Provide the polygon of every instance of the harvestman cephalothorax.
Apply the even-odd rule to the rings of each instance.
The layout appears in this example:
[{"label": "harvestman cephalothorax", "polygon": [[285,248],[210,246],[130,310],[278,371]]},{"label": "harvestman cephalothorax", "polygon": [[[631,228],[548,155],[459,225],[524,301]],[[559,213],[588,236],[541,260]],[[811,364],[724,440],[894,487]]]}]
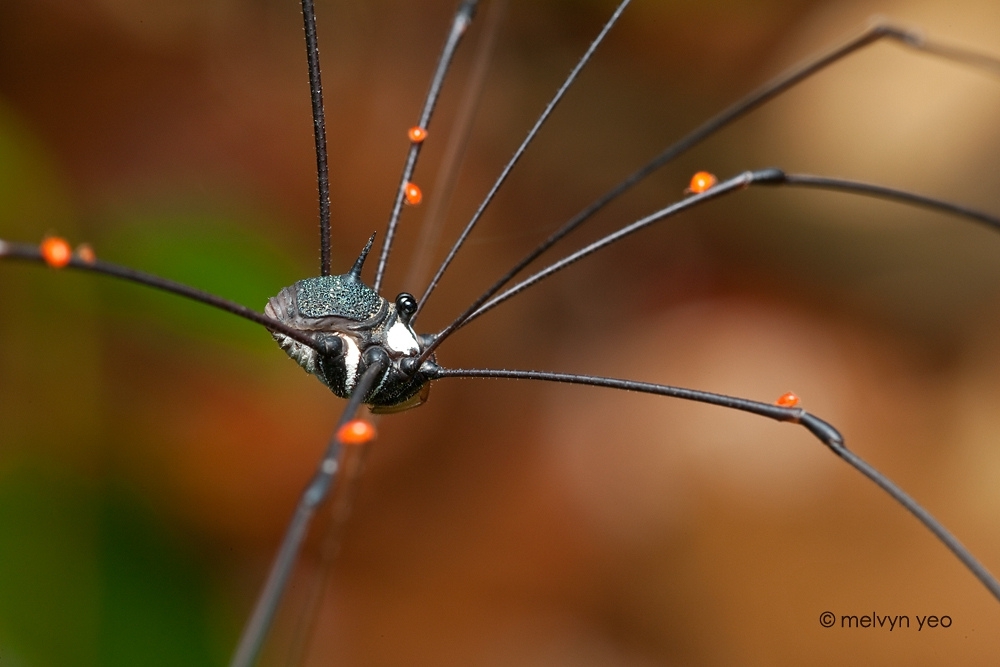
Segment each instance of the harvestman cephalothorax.
[{"label": "harvestman cephalothorax", "polygon": [[[697,203],[702,199],[709,199],[742,196],[736,191],[746,189],[753,182],[764,184],[775,184],[779,182],[786,182],[789,180],[782,173],[772,170],[759,170],[752,172],[741,173],[732,179],[723,181],[723,184],[706,193],[686,198],[682,198],[681,193],[676,191],[683,188],[683,181],[681,187],[673,189],[677,196],[671,196],[662,198],[657,206],[658,209],[672,201],[678,200],[682,203],[678,205],[683,208],[688,208],[695,210],[703,208],[701,204]],[[758,404],[753,404],[745,403],[741,406],[749,408],[753,411],[784,420],[801,421],[805,420],[805,425],[815,434],[825,440],[828,445],[834,445],[834,449],[837,449],[837,436],[834,435],[834,431],[829,429],[823,422],[811,421],[801,413],[795,411],[795,409],[783,408],[775,408],[766,402]],[[960,64],[949,64],[948,67],[958,69],[967,68],[970,64],[973,70],[977,68],[983,71],[996,70],[996,62],[988,57],[978,57],[978,51],[967,51],[960,49],[938,48],[936,42],[929,42],[932,48],[924,48],[925,51],[935,52],[946,59],[959,60]],[[592,302],[608,298],[609,293],[601,293],[600,289],[603,285],[597,284],[596,289],[584,289],[582,292],[576,291],[576,297],[569,297],[579,300],[567,306],[563,306],[570,312],[566,314],[561,313],[557,314],[566,317],[574,317],[573,309],[578,309],[587,312],[597,309],[602,317],[608,318],[610,321],[613,306],[606,306],[603,310],[596,307]],[[340,358],[341,354],[350,359],[348,367],[353,368],[358,365],[362,366],[369,365],[378,366],[378,354],[363,360],[359,353],[351,358],[352,350],[345,351],[341,346],[346,345],[350,348],[351,343],[346,340],[342,343],[331,344],[329,340],[318,344],[323,353],[332,358]],[[7,241],[2,248],[3,255],[9,257],[35,259],[39,259],[39,251],[37,245],[32,245],[20,244],[13,241]],[[393,307],[387,304],[383,305],[374,302],[370,302],[370,296],[357,297],[353,292],[350,298],[360,298],[361,301],[368,299],[367,306],[369,309],[366,313],[366,317],[372,317],[375,311],[381,308],[388,314],[389,320],[383,320],[381,314],[376,317],[378,321],[377,326],[385,325],[387,329],[391,329],[395,324],[394,318],[399,319],[393,311]],[[884,195],[911,204],[916,203],[933,208],[940,209],[944,208],[941,203],[944,201],[952,201],[956,198],[948,197],[943,197],[940,199],[924,200],[920,202],[914,202],[912,195],[895,191],[883,191],[877,194]],[[975,213],[976,207],[970,207],[969,209],[953,210],[950,212],[958,214],[955,219],[950,219],[945,223],[942,224],[954,225],[963,218],[985,223],[990,224],[995,224],[995,218],[988,213],[984,214]],[[927,43],[920,41],[921,37],[916,33],[901,32],[899,33],[891,33],[887,41],[895,39],[904,43],[908,43],[912,46],[922,46],[926,47]],[[85,269],[106,266],[99,260],[95,262],[89,259],[86,252],[78,255],[73,261],[75,268]],[[605,449],[616,448],[623,449],[616,455],[628,459],[627,443],[618,442],[614,437],[604,436]],[[862,596],[854,599],[849,599],[847,602],[859,604],[857,605],[892,603],[895,599],[891,596],[882,595],[876,602]],[[405,335],[401,337],[406,340],[402,343],[385,342],[384,344],[389,346],[391,352],[397,356],[409,345],[415,344],[417,339],[408,339]],[[576,419],[576,423],[566,424],[564,429],[560,429],[560,434],[567,432],[571,432],[575,429],[579,429],[581,423],[586,423],[587,415],[582,415]],[[932,614],[937,613],[941,615],[952,614],[954,610],[930,608],[932,609],[914,609],[911,613],[915,614],[919,613]],[[343,375],[341,371],[335,371],[325,370],[326,379],[328,383],[334,384],[343,379]],[[629,255],[620,255],[616,272],[624,273],[629,269],[628,260]],[[433,366],[425,366],[424,371],[428,377],[443,377],[446,373]],[[645,380],[645,374],[640,371],[633,373],[620,373],[616,371],[611,367],[607,374],[623,377],[643,377]],[[848,184],[842,183],[836,184],[827,182],[826,185],[832,185],[842,189],[846,189],[850,192],[858,193],[859,186],[855,184]],[[565,336],[568,330],[564,329],[546,329],[542,327],[538,327],[536,331],[545,331],[548,335],[561,336]],[[409,302],[405,299],[402,302],[398,300],[393,304],[398,312],[408,311],[410,309]],[[628,216],[617,220],[617,226],[621,226],[624,220],[631,221],[642,217],[650,211],[646,210],[638,215]],[[977,242],[984,246],[988,245],[992,240],[988,233],[982,232],[981,240]],[[825,603],[825,599],[820,596],[815,596],[810,602],[811,606],[821,605]],[[995,586],[995,584],[987,574],[980,572],[979,575],[988,586]],[[608,355],[603,355],[598,352],[593,355],[597,359],[596,363],[602,364],[607,363],[605,360]],[[393,360],[399,367],[398,371],[406,375],[405,363],[401,364],[399,357]],[[622,336],[629,337],[633,336],[640,337],[639,335],[631,332],[628,332],[611,337],[612,341]],[[864,345],[859,345],[857,353],[862,356],[870,352]],[[339,273],[347,270],[348,266],[344,266],[339,268],[331,266],[331,273]],[[413,391],[404,391],[408,398],[411,394],[415,396],[419,395],[419,387],[413,387]],[[880,411],[879,401],[875,400],[871,410],[878,415]],[[657,442],[657,446],[666,447],[669,443],[669,436]],[[677,502],[677,498],[668,495],[664,501],[664,504],[673,503]],[[444,312],[441,316],[443,321],[447,321],[456,314]],[[893,610],[879,609],[878,611],[884,613],[890,612],[897,613],[903,613],[910,610]],[[50,339],[43,348],[51,347],[53,344],[58,345],[59,338],[57,337],[54,344]],[[611,504],[616,503],[613,497],[596,501],[598,502],[607,502]],[[809,619],[811,631],[817,625],[814,618],[810,617]],[[991,82],[985,77],[981,77],[983,80],[980,85],[990,86]],[[316,343],[316,339],[299,340],[302,344]],[[852,529],[862,519],[856,518],[849,523]],[[658,403],[647,404],[651,410],[659,410]],[[255,640],[250,642],[264,639],[264,633],[255,634]],[[584,325],[583,329],[580,333],[585,336],[594,332],[588,331]],[[813,616],[818,616],[825,608],[822,609],[817,606]],[[594,327],[593,321],[596,319],[592,314],[589,318],[583,318],[591,322],[590,326]],[[852,609],[846,610],[855,613],[863,613],[869,611],[866,609],[859,611]],[[799,563],[799,567],[807,567],[807,559],[803,559],[803,563]],[[507,335],[506,342],[509,346],[511,339],[508,337],[512,334],[508,330]],[[619,528],[626,534],[629,532],[629,528],[627,526]],[[390,339],[397,341],[401,338],[397,335],[396,337],[385,338],[386,342]],[[503,357],[499,355],[497,364],[504,364]],[[758,316],[759,312],[750,309],[751,316]],[[633,534],[630,538],[625,540],[626,543],[633,544],[629,539],[633,540],[636,538]],[[850,533],[848,532],[843,535],[846,540],[851,540]],[[914,426],[907,426],[903,427],[897,426],[893,428],[901,429],[912,428]],[[59,281],[70,280],[65,276],[59,276]],[[559,367],[566,367],[566,360],[563,359]],[[835,599],[830,601],[831,606],[836,606],[837,601]],[[411,356],[411,358],[416,358],[420,356],[419,351]],[[525,435],[521,435],[507,436],[521,439]],[[102,257],[105,251],[104,248],[98,248]],[[611,326],[615,322],[605,321],[606,326]],[[350,244],[345,241],[339,247],[349,246]],[[447,345],[442,350],[442,354],[447,354]],[[807,437],[802,431],[798,437],[803,438]],[[285,331],[289,335],[295,335],[294,331]],[[594,576],[599,576],[599,571],[590,573]],[[597,350],[606,349],[606,346],[598,346]],[[378,246],[376,245],[376,250],[373,254],[373,260],[378,250]],[[822,568],[816,568],[821,573],[826,571]],[[9,349],[11,347],[9,343],[5,343],[5,347]],[[550,232],[556,227],[552,227],[545,230]],[[493,278],[486,278],[486,285]],[[579,247],[573,245],[572,241],[569,242],[570,247]],[[370,343],[366,338],[362,345]],[[661,350],[661,352],[673,352],[673,350]],[[541,366],[541,364],[532,363],[531,366]],[[712,419],[712,413],[708,413],[708,419]],[[641,525],[642,522],[641,517],[636,521]],[[382,279],[376,278],[375,282],[380,283]],[[748,321],[753,322],[754,317],[749,317]],[[328,466],[328,470],[333,471],[333,466]],[[712,204],[705,204],[704,208],[708,208]],[[734,440],[739,440],[740,436],[734,436]],[[578,434],[579,440],[583,441],[583,437]],[[422,360],[413,362],[415,364],[420,364]],[[622,436],[626,441],[630,438],[627,436]],[[733,195],[728,194],[729,191],[734,191]],[[671,378],[661,378],[664,380],[671,380]],[[298,334],[300,339],[303,338],[302,334]],[[529,208],[521,206],[521,210]],[[9,236],[5,232],[4,239]],[[360,238],[358,244],[365,239]],[[470,298],[465,294],[466,301]],[[566,380],[570,378],[562,377],[561,379]],[[614,296],[614,290],[609,294]],[[376,380],[382,379],[380,374],[379,376]],[[623,645],[628,645],[628,642],[623,642]],[[60,283],[53,282],[51,284],[55,285]],[[727,292],[723,287],[722,293]],[[11,269],[8,269],[7,273],[11,273]],[[669,525],[671,520],[665,521]],[[738,290],[732,293],[739,294]],[[821,518],[817,518],[816,521],[821,521]],[[807,395],[806,399],[808,404],[809,400]],[[646,539],[658,539],[656,538],[648,538],[648,535]],[[37,350],[32,352],[37,355]],[[659,195],[662,197],[662,189]],[[697,289],[693,292],[697,295]],[[423,319],[429,319],[426,315]],[[726,321],[725,316],[721,320]],[[793,325],[795,320],[791,318]],[[502,340],[500,344],[502,346],[504,341]],[[443,357],[440,362],[444,363]],[[631,501],[625,500],[626,504]],[[448,384],[446,383],[439,383],[442,385]],[[669,140],[663,143],[666,145]],[[408,180],[409,176],[403,179]],[[609,186],[613,181],[608,182]],[[467,306],[468,302],[462,305]],[[696,386],[703,386],[701,383]],[[621,258],[626,258],[622,262]],[[420,293],[416,295],[420,298]],[[929,299],[933,295],[928,295]],[[57,302],[59,297],[55,297]],[[843,451],[838,450],[843,455]],[[287,573],[287,569],[282,571]],[[969,621],[971,625],[974,621]],[[693,318],[697,321],[698,317]],[[904,577],[903,581],[908,580]],[[957,612],[954,616],[958,617]],[[399,195],[402,196],[402,190]],[[541,543],[545,540],[539,540]],[[842,611],[840,608],[836,611]],[[634,302],[632,305],[637,306]],[[459,312],[463,309],[460,307]],[[801,183],[803,179],[799,179]],[[732,322],[736,320],[728,320]],[[524,409],[523,405],[520,409]],[[11,338],[16,341],[16,338]],[[540,203],[539,206],[544,205]],[[981,625],[978,627],[985,627]]]}]

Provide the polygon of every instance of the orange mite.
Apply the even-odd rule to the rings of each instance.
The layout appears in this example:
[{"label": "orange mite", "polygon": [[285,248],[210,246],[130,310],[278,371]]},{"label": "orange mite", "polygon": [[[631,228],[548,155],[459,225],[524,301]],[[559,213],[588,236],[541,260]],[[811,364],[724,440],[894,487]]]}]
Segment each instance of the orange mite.
[{"label": "orange mite", "polygon": [[781,407],[794,407],[798,405],[800,401],[799,397],[789,391],[777,399],[776,404]]},{"label": "orange mite", "polygon": [[711,173],[703,171],[699,171],[693,175],[687,189],[688,193],[699,194],[705,192],[717,183],[717,178]]},{"label": "orange mite", "polygon": [[422,200],[422,192],[420,188],[413,183],[407,183],[405,190],[405,196],[407,203],[414,206],[419,204]]},{"label": "orange mite", "polygon": [[75,251],[76,256],[82,261],[88,264],[94,264],[96,261],[96,255],[90,244],[80,244]]},{"label": "orange mite", "polygon": [[57,268],[65,267],[71,260],[72,256],[72,252],[68,243],[62,238],[53,236],[45,238],[40,245],[40,252],[43,259],[50,267]]},{"label": "orange mite", "polygon": [[359,445],[366,444],[374,439],[376,435],[375,428],[369,423],[359,419],[354,419],[343,425],[337,432],[337,438],[343,445]]},{"label": "orange mite", "polygon": [[428,131],[424,128],[418,126],[414,126],[408,130],[408,137],[411,142],[418,144],[424,141],[428,135]]}]

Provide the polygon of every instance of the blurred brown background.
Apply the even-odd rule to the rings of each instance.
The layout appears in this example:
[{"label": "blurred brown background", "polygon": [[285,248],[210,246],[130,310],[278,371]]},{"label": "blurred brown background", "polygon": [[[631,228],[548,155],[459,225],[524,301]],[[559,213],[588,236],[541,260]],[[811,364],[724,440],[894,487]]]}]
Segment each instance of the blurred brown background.
[{"label": "blurred brown background", "polygon": [[[1000,650],[1000,606],[924,528],[801,429],[708,407],[584,388],[458,380],[436,384],[427,407],[383,420],[319,622],[309,664],[417,665],[906,664],[992,664]],[[262,331],[200,307],[94,277],[3,263],[0,285],[0,663],[14,665],[225,664],[291,509],[334,424],[342,403],[285,358]],[[476,322],[441,348],[440,363],[603,373],[771,400],[789,390],[844,432],[848,444],[927,506],[994,571],[1000,571],[1000,448],[999,237],[955,218],[845,196],[804,191],[746,191],[676,219],[579,265]],[[316,272],[314,165],[299,10],[294,0],[7,0],[0,5],[0,238],[33,241],[52,231],[92,244],[101,257],[176,278],[259,308],[282,287]],[[1000,53],[1000,7],[996,2],[636,1],[528,153],[419,322],[426,329],[440,326],[536,241],[695,124],[801,59],[851,36],[876,12],[943,39]],[[871,48],[749,117],[667,168],[569,242],[570,247],[674,201],[697,168],[727,175],[767,166],[876,181],[1000,212],[1000,80],[886,44]],[[372,230],[383,228],[413,123],[454,2],[320,2],[320,34],[331,136],[336,266],[346,268]],[[556,86],[612,9],[607,1],[511,2],[447,228],[463,224]],[[471,32],[436,117],[416,181],[431,188],[482,24]],[[950,615],[950,629],[823,629],[818,615]],[[402,281],[423,209],[409,210],[385,291],[421,290]],[[278,665],[295,620],[285,609],[267,659]],[[298,573],[291,608],[314,579],[315,547]]]}]

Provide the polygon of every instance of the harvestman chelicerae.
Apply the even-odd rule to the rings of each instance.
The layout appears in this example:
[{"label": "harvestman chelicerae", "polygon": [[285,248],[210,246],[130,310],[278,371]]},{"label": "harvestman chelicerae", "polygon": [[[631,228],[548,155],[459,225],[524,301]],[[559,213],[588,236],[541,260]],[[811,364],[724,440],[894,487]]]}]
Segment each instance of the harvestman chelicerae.
[{"label": "harvestman chelicerae", "polygon": [[[314,325],[298,323],[303,330],[276,326],[273,321],[210,296],[92,259],[84,252],[67,260],[72,268],[102,272],[160,287],[221,307],[253,320],[306,347],[294,349],[298,357],[314,348],[330,361],[317,365],[313,359],[303,359],[304,365],[321,372],[325,381],[341,393],[349,393],[337,383],[360,384],[382,382],[385,364],[391,363],[405,388],[397,393],[390,391],[377,401],[390,404],[418,398],[424,382],[410,379],[417,368],[428,379],[451,377],[516,377],[605,386],[676,396],[727,406],[780,420],[800,423],[846,460],[867,475],[915,513],[949,546],[996,596],[1000,597],[1000,589],[992,577],[973,562],[970,555],[944,534],[939,525],[902,497],[897,489],[840,446],[840,437],[832,427],[796,407],[783,407],[648,384],[528,371],[468,371],[448,370],[429,362],[437,344],[441,342],[467,318],[472,319],[499,302],[489,300],[500,291],[500,286],[474,303],[454,324],[443,330],[436,340],[419,338],[406,331],[406,325],[429,295],[411,301],[406,296],[384,304],[356,285],[342,287],[360,274],[360,262],[352,278],[343,278],[335,291],[343,298],[333,303],[321,303],[313,308],[313,316],[356,319],[358,308],[341,309],[345,298],[364,302],[364,318],[373,318],[375,330],[384,327],[387,331],[379,346],[369,347],[367,357],[358,347],[371,346],[372,341],[366,336],[356,340],[344,335],[343,329],[327,329],[319,342],[313,335]],[[694,194],[625,230],[630,232],[685,210],[697,208],[700,204],[755,185],[797,185],[843,190],[859,194],[869,194],[946,211],[965,218],[997,226],[997,219],[991,215],[900,191],[852,182],[788,175],[772,169],[744,173],[723,181],[707,191]],[[997,61],[974,53],[923,42],[918,35],[883,27],[871,31],[820,61],[825,65],[878,39],[889,38],[932,53],[986,68],[998,69]],[[299,545],[296,538],[286,542],[285,557],[272,575],[272,584],[260,603],[256,627],[248,631],[244,650],[233,664],[251,663],[258,644],[265,639],[267,628],[295,559],[295,553]],[[782,83],[769,85],[767,92],[738,105],[700,128],[673,147],[646,170],[651,171],[721,127],[803,79],[819,67],[808,67],[796,71]],[[0,256],[40,261],[44,258],[38,246],[6,241],[0,247]],[[400,211],[420,143],[415,141],[396,201],[388,238]],[[323,485],[346,461],[335,462],[336,456],[347,456],[357,450],[349,448],[338,453],[333,448],[321,468]],[[323,274],[336,273],[339,268],[330,266],[328,220],[323,229]],[[381,285],[390,245],[387,241],[380,255],[374,285],[376,291]],[[355,392],[341,422],[349,419],[366,392]],[[461,35],[468,17],[460,13],[452,33],[454,42]],[[309,297],[316,284],[306,282],[293,297],[302,300]],[[287,292],[283,303],[276,302],[271,311],[291,308],[292,296]],[[321,218],[328,217],[328,201],[321,184]],[[599,249],[603,244],[589,247],[573,260]],[[528,262],[547,248],[548,242],[524,262]],[[303,522],[290,530],[294,534],[305,530]],[[418,125],[428,124],[429,106]],[[49,243],[49,249],[57,255],[60,250],[58,244]],[[448,64],[446,57],[439,72],[442,77]],[[617,190],[605,197],[609,200],[619,195]],[[50,263],[60,263],[50,252]],[[483,204],[483,210],[492,197],[492,191]],[[388,354],[375,353],[381,348],[388,349]],[[339,361],[346,360],[347,374]],[[563,235],[560,231],[553,238],[552,243]],[[310,45],[309,54],[315,55],[315,47]],[[363,368],[376,369],[361,374]],[[311,69],[318,77],[318,66]]]}]

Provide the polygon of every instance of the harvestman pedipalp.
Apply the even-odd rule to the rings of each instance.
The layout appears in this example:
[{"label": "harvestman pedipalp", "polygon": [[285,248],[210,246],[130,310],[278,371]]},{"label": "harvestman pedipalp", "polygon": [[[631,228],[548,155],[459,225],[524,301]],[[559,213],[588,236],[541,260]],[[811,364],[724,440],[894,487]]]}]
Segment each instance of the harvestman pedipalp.
[{"label": "harvestman pedipalp", "polygon": [[[785,175],[774,170],[764,170],[749,173],[726,181],[708,192],[688,198],[662,216],[698,205],[703,202],[746,187],[753,183],[769,184],[798,182],[804,184],[809,182],[807,178]],[[803,420],[803,415],[792,410],[777,408],[762,404],[741,403],[737,406],[780,419],[791,420]],[[37,248],[7,242],[2,249],[6,256],[38,260],[40,256]],[[136,278],[136,274],[119,271],[101,262],[89,263],[84,257],[71,260],[71,267],[82,269],[106,270],[122,277]],[[433,377],[490,375],[513,377],[518,376],[515,372],[457,371],[433,370]],[[828,440],[827,444],[836,445],[837,440],[823,423],[805,418],[805,425],[816,434]],[[600,384],[592,378],[572,377],[564,375],[525,374],[519,376],[561,381],[577,381]],[[843,182],[821,181],[811,183],[857,191],[867,186]],[[959,207],[952,207],[953,212],[994,223],[995,219],[988,215],[978,214]],[[913,198],[913,196],[887,189],[874,191],[884,196],[900,199]],[[284,330],[285,334],[306,345],[313,342],[299,332]],[[605,386],[651,391],[652,387],[648,385],[621,386],[612,383]],[[470,315],[486,302],[488,295],[468,310]],[[724,399],[713,399],[706,395],[687,394],[688,397],[716,400],[725,403]],[[207,302],[209,297],[191,292],[181,292]],[[907,33],[889,33],[890,37],[912,39]],[[923,204],[942,207],[935,199],[923,199]],[[256,321],[274,329],[273,323],[263,321],[257,316],[250,317],[257,317]],[[183,291],[178,286],[164,285],[175,291]],[[379,284],[382,273],[381,269],[375,283]],[[409,180],[409,175],[404,175],[404,182]],[[239,311],[244,316],[249,315],[244,311]],[[841,456],[851,456],[840,451]],[[987,577],[980,572],[981,579]],[[401,187],[399,197],[403,197]]]}]

